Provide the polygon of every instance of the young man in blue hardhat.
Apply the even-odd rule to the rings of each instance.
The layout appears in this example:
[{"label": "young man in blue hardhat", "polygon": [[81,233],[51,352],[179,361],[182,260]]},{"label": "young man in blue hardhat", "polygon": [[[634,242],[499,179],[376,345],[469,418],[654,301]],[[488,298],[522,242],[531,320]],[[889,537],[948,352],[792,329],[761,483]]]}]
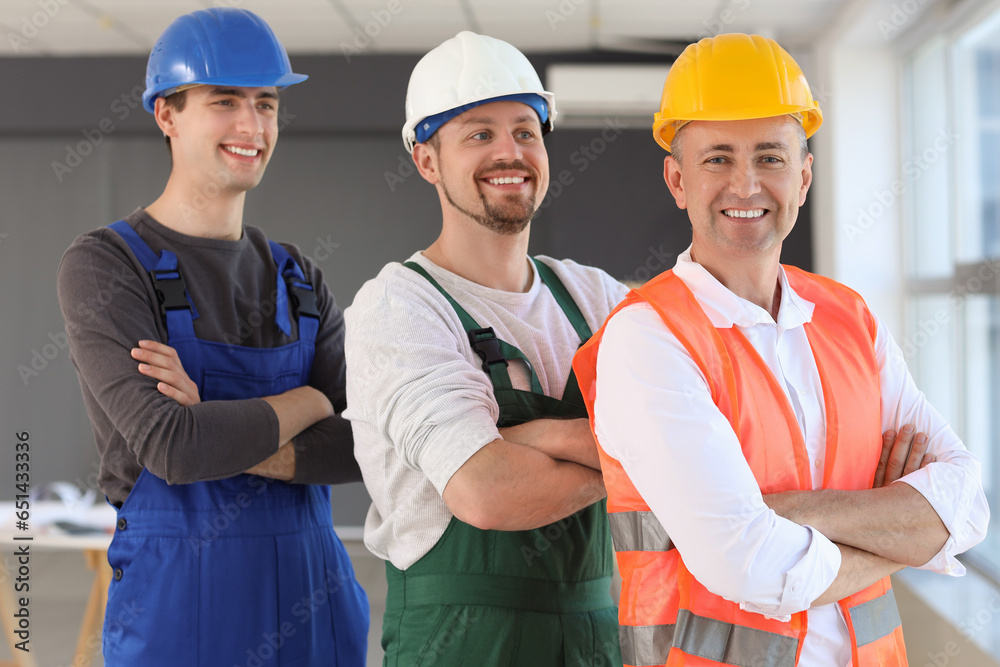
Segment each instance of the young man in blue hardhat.
[{"label": "young man in blue hardhat", "polygon": [[387,562],[388,596],[382,631],[387,666],[406,667],[419,664],[497,666],[620,665],[615,606],[609,594],[612,571],[610,538],[603,500],[605,494],[584,404],[570,366],[573,354],[625,294],[625,288],[601,270],[527,253],[530,225],[549,184],[549,168],[543,137],[551,128],[557,111],[528,60],[509,43],[464,31],[428,53],[413,69],[408,88],[403,139],[420,173],[439,193],[443,225],[437,241],[402,264],[392,262],[362,288],[347,312],[348,416],[354,429],[357,456],[373,501],[364,530],[367,547]]},{"label": "young man in blue hardhat", "polygon": [[[107,556],[115,575],[109,589],[107,619],[126,618],[128,622],[105,622],[104,661],[110,667],[216,667],[232,665],[361,666],[365,662],[369,609],[342,544],[333,531],[328,484],[358,480],[349,424],[338,414],[345,406],[342,315],[324,284],[322,273],[293,246],[270,242],[260,230],[242,224],[245,193],[259,183],[278,139],[278,89],[307,79],[292,72],[286,52],[265,21],[245,9],[213,8],[181,16],[165,31],[149,56],[144,102],[168,141],[173,168],[162,196],[117,223],[79,237],[64,255],[59,274],[59,294],[73,357],[101,456],[101,488],[118,510],[117,530]],[[111,295],[106,307],[86,307],[97,292]]]}]

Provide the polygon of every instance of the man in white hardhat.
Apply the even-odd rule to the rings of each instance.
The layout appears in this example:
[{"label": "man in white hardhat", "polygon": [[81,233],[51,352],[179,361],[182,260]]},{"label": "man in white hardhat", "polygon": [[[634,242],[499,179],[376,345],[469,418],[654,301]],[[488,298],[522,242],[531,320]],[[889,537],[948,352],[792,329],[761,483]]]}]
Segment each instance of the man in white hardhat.
[{"label": "man in white hardhat", "polygon": [[114,224],[79,236],[63,257],[57,285],[72,354],[101,456],[100,487],[117,510],[116,531],[107,556],[115,577],[109,587],[102,651],[106,667],[363,666],[367,647],[369,605],[332,523],[329,484],[359,480],[349,423],[339,414],[345,402],[342,316],[319,271],[295,246],[271,242],[260,229],[242,223],[246,193],[261,180],[278,138],[279,89],[307,79],[293,72],[285,50],[267,23],[248,10],[214,6],[178,17],[156,42],[148,61],[144,104],[168,142],[173,165],[165,189],[157,199]]},{"label": "man in white hardhat", "polygon": [[371,551],[387,561],[388,596],[382,631],[387,665],[620,665],[616,611],[609,594],[612,571],[610,539],[597,454],[571,364],[573,354],[625,294],[625,288],[601,270],[527,253],[530,225],[549,184],[548,161],[543,139],[555,120],[554,102],[525,56],[506,42],[464,31],[428,53],[414,68],[408,87],[403,139],[422,177],[437,188],[444,220],[440,237],[402,264],[391,263],[363,287],[347,311],[348,411],[355,435],[355,452],[373,502],[366,521],[365,542]]},{"label": "man in white hardhat", "polygon": [[574,360],[598,439],[621,578],[621,646],[624,665],[751,665],[765,667],[891,667],[907,665],[903,633],[889,575],[908,565],[956,576],[965,572],[955,556],[983,540],[989,517],[977,461],[914,384],[897,343],[857,293],[832,280],[779,263],[783,240],[790,234],[813,179],[806,141],[822,124],[822,114],[797,63],[776,41],[756,35],[724,34],[689,45],[669,70],[652,133],[665,150],[664,179],[678,206],[687,211],[693,229],[692,246],[678,257],[676,266],[632,292]]}]

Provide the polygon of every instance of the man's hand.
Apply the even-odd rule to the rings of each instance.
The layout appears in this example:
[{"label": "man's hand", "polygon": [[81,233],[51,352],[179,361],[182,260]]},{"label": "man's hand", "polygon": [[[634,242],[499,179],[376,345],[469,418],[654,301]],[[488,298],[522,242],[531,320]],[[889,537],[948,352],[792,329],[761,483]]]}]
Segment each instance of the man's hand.
[{"label": "man's hand", "polygon": [[244,472],[283,481],[289,482],[294,479],[296,463],[296,456],[293,442],[289,441],[280,447],[278,451],[263,461],[248,469]]},{"label": "man's hand", "polygon": [[916,433],[914,427],[908,424],[902,427],[898,433],[892,430],[887,430],[883,435],[883,445],[872,488],[887,486],[900,478],[933,462],[933,457],[926,456],[929,441],[925,433]]},{"label": "man's hand", "polygon": [[173,399],[183,406],[188,407],[201,402],[197,386],[189,377],[184,369],[175,349],[170,346],[151,340],[139,340],[139,347],[131,349],[131,357],[141,362],[138,367],[140,373],[158,380],[157,389],[163,394]]},{"label": "man's hand", "polygon": [[782,492],[763,496],[764,502],[780,516],[800,524],[812,526],[834,542],[879,555],[894,562],[914,566],[923,565],[939,551],[949,536],[947,529],[929,502],[909,484],[892,485],[897,479],[932,462],[934,458],[925,456],[928,439],[908,424],[897,434],[890,430],[883,434],[883,449],[872,489],[854,491],[830,489]]},{"label": "man's hand", "polygon": [[569,419],[559,419],[543,418],[530,421],[516,426],[499,429],[501,436],[506,440],[528,446],[541,452],[553,459],[574,462],[599,471],[601,470],[597,447],[590,428],[589,420],[585,418]]}]

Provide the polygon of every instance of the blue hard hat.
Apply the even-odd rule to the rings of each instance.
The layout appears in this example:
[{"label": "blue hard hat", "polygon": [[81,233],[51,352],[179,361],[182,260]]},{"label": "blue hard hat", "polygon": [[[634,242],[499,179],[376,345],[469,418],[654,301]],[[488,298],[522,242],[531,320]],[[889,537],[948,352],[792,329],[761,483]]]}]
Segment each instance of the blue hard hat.
[{"label": "blue hard hat", "polygon": [[143,107],[152,114],[156,98],[185,84],[202,84],[246,87],[287,86],[304,81],[308,76],[293,73],[286,51],[266,22],[251,11],[225,7],[218,7],[193,12],[179,17],[163,33],[152,50],[148,62]]}]

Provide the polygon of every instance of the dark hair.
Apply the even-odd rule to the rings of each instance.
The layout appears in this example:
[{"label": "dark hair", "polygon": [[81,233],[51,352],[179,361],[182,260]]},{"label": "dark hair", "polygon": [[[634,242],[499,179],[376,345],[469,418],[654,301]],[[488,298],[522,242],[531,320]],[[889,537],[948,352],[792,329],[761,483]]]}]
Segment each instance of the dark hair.
[{"label": "dark hair", "polygon": [[[181,112],[185,108],[187,91],[185,89],[168,96],[163,97],[165,105],[173,108],[177,112]],[[169,136],[165,136],[165,141],[169,152],[171,144]]]}]

